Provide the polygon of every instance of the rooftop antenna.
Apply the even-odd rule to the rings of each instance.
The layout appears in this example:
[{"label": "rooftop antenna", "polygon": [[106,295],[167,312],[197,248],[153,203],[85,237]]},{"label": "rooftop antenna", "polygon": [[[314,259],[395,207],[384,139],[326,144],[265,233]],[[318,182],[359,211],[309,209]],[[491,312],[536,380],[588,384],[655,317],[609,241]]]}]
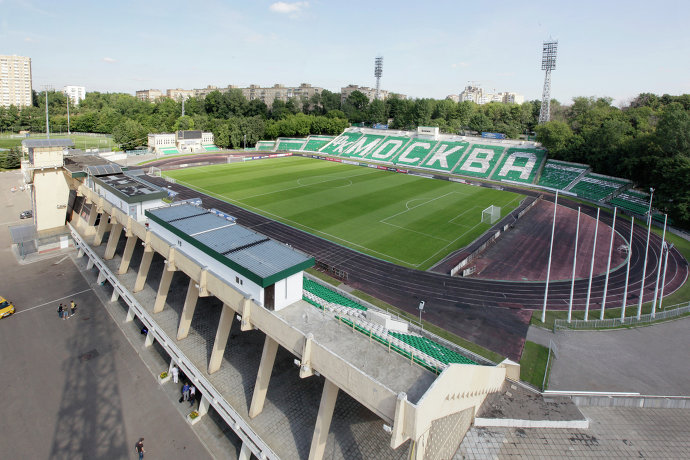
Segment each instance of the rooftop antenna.
[{"label": "rooftop antenna", "polygon": [[382,75],[383,61],[383,56],[379,56],[375,58],[375,66],[374,75],[376,79],[376,88],[375,99],[379,100],[380,88],[380,79]]},{"label": "rooftop antenna", "polygon": [[543,42],[543,46],[542,65],[541,69],[545,71],[545,77],[539,120],[539,124],[540,124],[550,121],[550,105],[551,71],[556,69],[556,58],[557,56],[558,40],[551,40]]}]

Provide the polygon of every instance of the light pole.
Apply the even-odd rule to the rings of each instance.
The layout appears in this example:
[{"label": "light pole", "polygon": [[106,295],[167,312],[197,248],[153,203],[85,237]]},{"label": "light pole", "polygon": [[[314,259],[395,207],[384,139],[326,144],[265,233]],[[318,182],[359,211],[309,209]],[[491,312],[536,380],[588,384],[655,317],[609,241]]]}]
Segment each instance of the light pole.
[{"label": "light pole", "polygon": [[419,317],[420,327],[422,324],[422,313],[424,309],[425,303],[425,301],[423,300],[419,303],[418,307],[419,313]]},{"label": "light pole", "polygon": [[642,306],[643,302],[644,286],[649,248],[649,243],[651,228],[652,221],[652,217],[651,213],[654,189],[650,187],[650,199],[648,211],[647,216],[648,231],[647,235],[645,255],[641,283],[639,298],[638,303],[637,319],[639,320],[641,316]]}]

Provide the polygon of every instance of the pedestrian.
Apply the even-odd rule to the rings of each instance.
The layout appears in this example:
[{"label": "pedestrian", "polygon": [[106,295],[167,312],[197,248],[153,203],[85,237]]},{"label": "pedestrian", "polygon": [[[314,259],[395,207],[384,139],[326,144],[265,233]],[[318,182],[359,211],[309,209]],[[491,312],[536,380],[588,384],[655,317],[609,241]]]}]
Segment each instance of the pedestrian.
[{"label": "pedestrian", "polygon": [[76,315],[77,305],[73,299],[70,304],[70,308],[71,312],[70,316],[73,316],[75,313]]},{"label": "pedestrian", "polygon": [[172,378],[174,383],[178,383],[179,372],[179,368],[175,365],[174,364],[171,370]]},{"label": "pedestrian", "polygon": [[190,387],[188,383],[186,381],[182,388],[182,397],[180,402],[185,401],[187,401],[189,398],[189,393]]},{"label": "pedestrian", "polygon": [[196,390],[195,386],[193,385],[191,385],[189,391],[189,397],[190,407],[193,406],[195,400]]},{"label": "pedestrian", "polygon": [[135,445],[135,450],[138,454],[140,460],[144,458],[144,454],[145,452],[143,443],[144,439],[143,437],[139,439],[139,440]]},{"label": "pedestrian", "polygon": [[58,309],[57,310],[59,318],[62,319],[63,317],[63,306],[60,302]]}]

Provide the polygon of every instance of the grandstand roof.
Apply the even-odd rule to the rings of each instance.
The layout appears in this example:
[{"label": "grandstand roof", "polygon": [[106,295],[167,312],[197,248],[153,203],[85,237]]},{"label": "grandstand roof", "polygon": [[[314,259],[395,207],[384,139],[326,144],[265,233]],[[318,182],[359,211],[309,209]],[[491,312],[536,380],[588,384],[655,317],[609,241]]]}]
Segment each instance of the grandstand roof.
[{"label": "grandstand roof", "polygon": [[95,181],[118,197],[128,203],[138,202],[161,199],[167,196],[167,192],[148,183],[145,183],[131,176],[120,173],[104,176],[94,178]]},{"label": "grandstand roof", "polygon": [[70,147],[74,145],[74,142],[70,139],[27,139],[22,141],[22,146],[29,148],[59,147]]},{"label": "grandstand roof", "polygon": [[205,253],[263,287],[269,286],[280,280],[314,265],[314,259],[283,244],[241,226],[232,224],[227,220],[201,207],[186,203],[146,211],[145,213],[150,219]]}]

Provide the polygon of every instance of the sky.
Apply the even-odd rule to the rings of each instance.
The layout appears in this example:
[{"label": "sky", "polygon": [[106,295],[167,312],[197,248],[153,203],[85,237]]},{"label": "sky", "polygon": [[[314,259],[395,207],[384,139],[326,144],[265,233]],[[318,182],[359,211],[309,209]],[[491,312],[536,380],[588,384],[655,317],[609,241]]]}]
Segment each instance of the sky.
[{"label": "sky", "polygon": [[184,0],[90,0],[0,0],[0,54],[29,56],[32,60],[33,88],[39,91],[47,84],[58,90],[67,84],[85,86],[87,91],[134,93],[138,89],[203,88],[208,85],[271,86],[277,82],[292,87],[304,82],[336,92],[348,84],[375,87],[374,58],[384,56],[381,88],[416,98],[441,98],[460,93],[471,81],[488,90],[518,92],[527,100],[541,99],[544,79],[541,63],[542,42],[551,38],[559,41],[557,67],[552,73],[551,97],[567,105],[577,96],[611,97],[620,106],[643,92],[677,95],[690,92],[690,33],[687,28],[690,2],[662,0],[641,2],[633,0],[527,1],[364,1]]}]

